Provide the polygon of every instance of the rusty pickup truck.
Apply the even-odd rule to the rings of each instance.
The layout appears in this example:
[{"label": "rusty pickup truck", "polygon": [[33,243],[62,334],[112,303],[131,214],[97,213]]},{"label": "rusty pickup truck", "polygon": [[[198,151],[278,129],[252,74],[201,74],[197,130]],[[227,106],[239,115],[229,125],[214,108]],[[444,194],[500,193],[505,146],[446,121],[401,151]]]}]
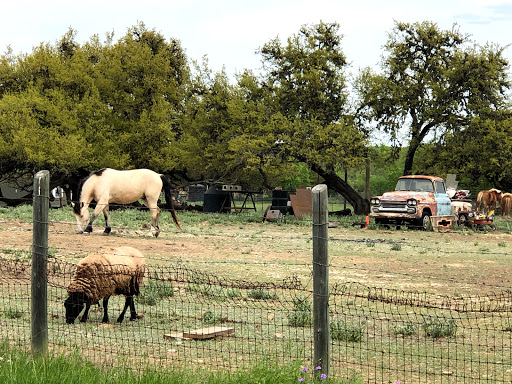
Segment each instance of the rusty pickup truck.
[{"label": "rusty pickup truck", "polygon": [[432,228],[432,218],[449,222],[453,219],[451,200],[447,193],[444,181],[442,178],[434,176],[414,175],[400,177],[397,182],[395,190],[390,192],[386,192],[381,196],[371,198],[370,203],[370,212],[369,217],[375,219],[375,224],[387,226],[392,225],[398,226],[402,225],[419,227],[427,230]]}]

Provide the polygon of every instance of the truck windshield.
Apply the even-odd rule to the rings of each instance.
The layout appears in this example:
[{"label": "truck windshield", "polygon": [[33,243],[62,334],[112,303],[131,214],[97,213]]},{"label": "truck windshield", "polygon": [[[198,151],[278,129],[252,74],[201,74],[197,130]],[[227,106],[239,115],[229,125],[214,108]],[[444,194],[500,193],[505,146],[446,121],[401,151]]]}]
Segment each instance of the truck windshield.
[{"label": "truck windshield", "polygon": [[402,179],[399,179],[396,186],[395,191],[407,191],[428,192],[434,192],[433,185],[431,181],[426,179],[415,179],[406,178]]}]

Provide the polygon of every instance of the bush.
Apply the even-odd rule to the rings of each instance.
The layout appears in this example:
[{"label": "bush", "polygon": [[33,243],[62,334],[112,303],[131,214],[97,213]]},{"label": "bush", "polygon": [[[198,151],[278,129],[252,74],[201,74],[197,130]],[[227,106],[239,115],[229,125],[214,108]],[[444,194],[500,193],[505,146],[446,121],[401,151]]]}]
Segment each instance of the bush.
[{"label": "bush", "polygon": [[293,300],[295,308],[293,312],[288,315],[289,325],[295,327],[301,327],[310,326],[313,322],[311,308],[311,303],[307,299],[303,298],[294,298]]},{"label": "bush", "polygon": [[347,324],[342,320],[338,320],[330,323],[330,334],[332,339],[335,340],[351,342],[359,342],[363,340],[364,332],[364,327],[357,325],[351,325]]},{"label": "bush", "polygon": [[447,319],[439,318],[435,316],[427,316],[423,319],[424,323],[423,325],[426,335],[434,338],[449,337],[455,336],[457,327],[454,319]]},{"label": "bush", "polygon": [[145,285],[143,285],[139,296],[137,299],[138,303],[151,306],[156,305],[157,302],[163,298],[168,297],[174,297],[174,290],[171,282],[161,280],[149,279]]},{"label": "bush", "polygon": [[248,292],[248,297],[253,299],[260,300],[267,300],[276,299],[277,297],[276,295],[263,288],[256,288],[258,289],[253,289]]},{"label": "bush", "polygon": [[417,325],[412,323],[405,323],[407,324],[400,325],[396,325],[394,329],[395,333],[404,336],[411,336],[417,333],[418,329]]}]

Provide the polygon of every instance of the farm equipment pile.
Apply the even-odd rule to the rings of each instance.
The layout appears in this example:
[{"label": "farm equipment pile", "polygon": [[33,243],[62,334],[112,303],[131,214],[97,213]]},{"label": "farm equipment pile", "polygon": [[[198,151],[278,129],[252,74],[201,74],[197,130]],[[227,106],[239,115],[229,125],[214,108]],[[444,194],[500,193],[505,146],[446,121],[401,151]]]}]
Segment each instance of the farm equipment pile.
[{"label": "farm equipment pile", "polygon": [[482,214],[477,213],[479,212],[470,212],[467,224],[470,227],[480,230],[484,230],[486,226],[487,226],[493,230],[497,229],[496,228],[493,223],[494,213],[494,211],[491,211],[488,215]]}]

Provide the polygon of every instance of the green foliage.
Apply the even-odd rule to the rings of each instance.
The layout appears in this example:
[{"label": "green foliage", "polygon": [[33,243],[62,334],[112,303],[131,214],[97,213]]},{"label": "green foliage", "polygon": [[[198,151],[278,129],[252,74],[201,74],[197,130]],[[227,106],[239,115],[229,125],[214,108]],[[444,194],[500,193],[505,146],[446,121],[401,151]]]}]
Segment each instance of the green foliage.
[{"label": "green foliage", "polygon": [[394,332],[403,336],[411,336],[417,334],[418,330],[418,328],[416,324],[412,323],[406,323],[404,324],[396,325],[394,328]]},{"label": "green foliage", "polygon": [[9,255],[16,260],[31,259],[32,255],[32,251],[14,249],[10,248],[5,248],[1,250],[1,253],[5,255]]},{"label": "green foliage", "polygon": [[248,291],[248,297],[257,300],[273,300],[277,298],[277,296],[275,293],[271,293],[271,292],[264,288],[255,288],[257,289],[252,289]]},{"label": "green foliage", "polygon": [[457,326],[454,319],[450,319],[440,318],[436,316],[425,316],[423,320],[423,327],[426,335],[433,338],[452,337],[456,335]]},{"label": "green foliage", "polygon": [[336,320],[330,323],[330,335],[333,340],[337,340],[351,342],[359,342],[363,340],[364,334],[364,327],[358,324],[348,324],[342,320]]},{"label": "green foliage", "polygon": [[432,168],[436,167],[446,169],[451,172],[463,175],[470,181],[465,184],[473,186],[474,197],[479,190],[495,187],[507,191],[512,190],[512,124],[511,111],[495,112],[473,117],[465,129],[446,135],[444,146],[440,147],[434,146],[430,152],[430,157],[426,159],[425,166]]},{"label": "green foliage", "polygon": [[209,325],[213,325],[219,323],[220,323],[220,316],[216,314],[212,311],[208,310],[203,314],[203,318],[202,319],[203,323]]},{"label": "green foliage", "polygon": [[15,180],[21,175],[40,169],[49,169],[54,182],[107,166],[115,168],[148,167],[163,172],[173,170],[175,166],[173,144],[188,76],[188,69],[184,53],[176,40],[166,41],[158,32],[147,30],[143,23],[139,23],[114,45],[111,40],[102,45],[96,36],[82,46],[74,41],[75,33],[72,29],[54,46],[40,44],[31,54],[18,57],[3,56],[0,61],[0,168],[4,178]]},{"label": "green foliage", "polygon": [[394,243],[393,245],[392,243],[391,250],[396,251],[401,251],[402,247],[401,244],[397,243]]},{"label": "green foliage", "polygon": [[147,305],[153,306],[157,304],[157,302],[163,298],[172,297],[174,296],[174,291],[172,283],[168,281],[158,280],[152,279],[148,279],[142,287],[140,294],[137,298],[137,301],[142,304]]},{"label": "green foliage", "polygon": [[[156,384],[160,383],[175,384],[222,384],[279,383],[296,382],[300,375],[301,361],[293,361],[283,365],[279,365],[267,358],[262,359],[247,369],[232,371],[221,370],[211,371],[203,369],[185,369],[175,368],[155,369],[147,368],[141,372],[125,367],[107,369],[94,365],[77,351],[67,356],[62,355],[34,358],[28,353],[12,348],[6,342],[0,345],[0,383],[60,384],[64,382],[70,383],[93,384],[97,383],[112,384]],[[337,378],[333,375],[328,382],[340,384],[357,384],[362,383],[361,377],[355,377],[348,380]]]},{"label": "green foliage", "polygon": [[[116,41],[110,33],[103,42],[95,35],[82,45],[75,42],[76,32],[72,28],[55,44],[40,44],[31,53],[15,56],[11,51],[0,56],[0,178],[12,181],[26,180],[38,170],[49,169],[52,185],[76,185],[81,177],[101,167],[128,168],[143,167],[170,174],[177,184],[198,180],[211,182],[239,184],[250,190],[280,186],[289,189],[324,181],[347,198],[358,214],[366,214],[367,205],[361,196],[365,185],[363,166],[366,156],[372,160],[371,188],[374,195],[391,189],[397,177],[404,172],[436,174],[457,173],[462,187],[473,189],[495,187],[512,191],[512,126],[506,61],[502,48],[491,44],[481,47],[473,44],[455,28],[444,31],[431,22],[409,24],[397,22],[385,47],[381,74],[363,70],[354,85],[359,105],[350,104],[345,71],[347,64],[338,23],[321,23],[302,26],[299,31],[284,42],[277,37],[264,44],[259,52],[265,65],[259,77],[248,70],[238,74],[234,85],[225,72],[214,73],[205,61],[191,69],[179,40],[169,39],[139,23]],[[367,139],[374,126],[387,133],[394,148],[384,146],[368,147]],[[349,186],[339,176],[347,168],[349,172]]]},{"label": "green foliage", "polygon": [[290,326],[297,327],[304,327],[312,325],[313,321],[311,303],[305,298],[301,297],[297,297],[293,299],[294,306],[294,310],[288,314],[288,322]]},{"label": "green foliage", "polygon": [[[469,37],[461,34],[455,26],[450,30],[442,30],[434,23],[426,22],[412,24],[396,22],[393,32],[389,34],[382,63],[383,74],[374,74],[368,69],[362,72],[356,82],[355,88],[360,98],[359,118],[369,122],[388,134],[392,142],[399,147],[403,144],[399,137],[405,135],[409,141],[404,164],[404,174],[410,174],[413,170],[413,161],[419,147],[430,140],[444,147],[446,138],[452,135],[457,136],[473,122],[475,116],[489,114],[506,107],[506,91],[511,86],[507,78],[507,62],[503,55],[503,49],[495,46],[478,47],[470,44]],[[461,145],[457,150],[458,154],[439,148],[445,155],[444,169],[453,168],[453,163],[447,161],[453,155],[460,157],[461,161],[467,161],[467,153]],[[439,162],[439,158],[434,156],[433,161]],[[480,147],[479,142],[470,144]],[[471,141],[456,140],[460,143]]]},{"label": "green foliage", "polygon": [[23,317],[24,315],[23,311],[20,310],[16,308],[10,307],[8,307],[2,311],[3,313],[3,317],[5,317],[7,319],[19,319]]}]

